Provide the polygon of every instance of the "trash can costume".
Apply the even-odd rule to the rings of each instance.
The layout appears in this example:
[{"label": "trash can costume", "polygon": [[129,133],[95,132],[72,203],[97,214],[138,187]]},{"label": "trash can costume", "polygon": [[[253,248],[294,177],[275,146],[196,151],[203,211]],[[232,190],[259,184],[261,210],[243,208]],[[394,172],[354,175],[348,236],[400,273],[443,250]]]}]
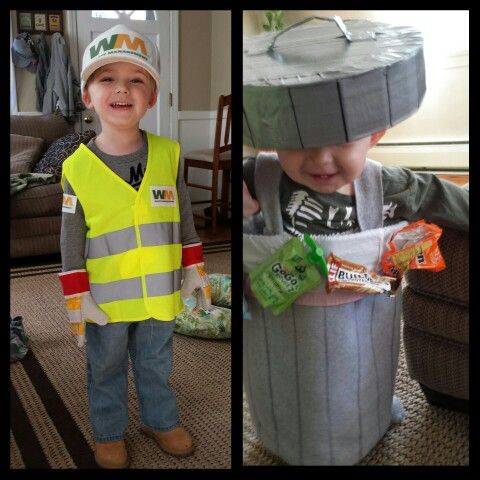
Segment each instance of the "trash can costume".
[{"label": "trash can costume", "polygon": [[[258,436],[269,450],[290,464],[303,465],[352,465],[360,461],[383,436],[391,423],[393,395],[400,343],[401,290],[393,298],[382,294],[371,295],[337,290],[327,294],[323,285],[301,296],[278,316],[262,308],[251,292],[247,280],[244,287],[249,313],[244,320],[244,384],[253,422]],[[244,143],[260,149],[299,149],[346,143],[369,135],[398,123],[417,110],[425,94],[425,83],[422,36],[411,27],[398,27],[360,20],[342,22],[338,17],[311,17],[282,31],[249,38],[244,41],[243,118]],[[408,223],[402,222],[384,228],[381,165],[368,159],[364,171],[354,182],[359,232],[337,235],[311,235],[328,257],[330,253],[365,266],[370,270],[380,272],[380,262],[390,235]],[[255,159],[255,190],[262,213],[244,222],[244,276],[280,248],[292,236],[284,231],[278,194],[282,172],[276,154],[262,152]]]}]

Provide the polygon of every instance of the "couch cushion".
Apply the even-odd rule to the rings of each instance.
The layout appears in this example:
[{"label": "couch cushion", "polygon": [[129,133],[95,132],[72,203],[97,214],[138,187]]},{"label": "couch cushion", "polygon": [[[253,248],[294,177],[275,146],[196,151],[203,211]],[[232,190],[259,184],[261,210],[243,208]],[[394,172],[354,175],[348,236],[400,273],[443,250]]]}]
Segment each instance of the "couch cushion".
[{"label": "couch cushion", "polygon": [[48,114],[44,115],[35,115],[31,116],[27,115],[10,115],[10,133],[27,136],[31,136],[45,139],[45,147],[48,147],[53,141],[74,131],[73,125],[68,124],[63,117],[53,114]]},{"label": "couch cushion", "polygon": [[409,375],[431,389],[458,398],[469,399],[469,352],[468,345],[461,344],[446,338],[440,337],[426,333],[405,324],[403,331],[403,336],[405,347],[405,354]]},{"label": "couch cushion", "polygon": [[10,254],[11,258],[25,257],[29,256],[44,255],[60,252],[61,215],[51,217],[43,217],[23,219],[12,219],[10,225],[11,236],[10,245]]},{"label": "couch cushion", "polygon": [[10,174],[27,173],[31,172],[44,150],[44,140],[41,138],[14,134],[10,134]]},{"label": "couch cushion", "polygon": [[416,329],[437,337],[451,340],[463,344],[469,345],[469,309],[446,301],[440,301],[430,296],[420,294],[408,286],[403,291],[403,316],[404,324]]},{"label": "couch cushion", "polygon": [[72,133],[62,137],[54,141],[36,165],[33,172],[40,173],[47,173],[56,175],[57,180],[60,180],[63,161],[71,155],[78,147],[82,143],[86,144],[91,139],[96,136],[96,132],[92,130],[88,130],[82,133]]},{"label": "couch cushion", "polygon": [[446,268],[439,272],[433,272],[418,270],[408,270],[404,278],[406,283],[414,290],[425,295],[428,295],[437,299],[455,303],[468,308],[469,302],[469,236],[468,232],[460,232],[452,229],[444,228],[443,233],[439,240],[439,244],[440,250],[445,260]]},{"label": "couch cushion", "polygon": [[10,200],[10,215],[12,219],[17,218],[27,218],[53,216],[61,216],[62,202],[63,193],[60,183],[53,183],[25,189],[12,196]]}]

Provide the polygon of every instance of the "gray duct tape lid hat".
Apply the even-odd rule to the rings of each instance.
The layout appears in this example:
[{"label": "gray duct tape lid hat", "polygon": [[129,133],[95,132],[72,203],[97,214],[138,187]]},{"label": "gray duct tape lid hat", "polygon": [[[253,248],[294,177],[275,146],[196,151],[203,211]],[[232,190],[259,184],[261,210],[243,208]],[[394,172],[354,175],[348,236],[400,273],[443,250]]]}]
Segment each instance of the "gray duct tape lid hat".
[{"label": "gray duct tape lid hat", "polygon": [[[413,114],[419,107],[426,91],[422,34],[411,27],[390,25],[363,20],[348,20],[344,22],[338,17],[309,17],[279,32],[271,32],[244,39],[243,55],[243,143],[258,148],[299,149],[346,143],[392,126]],[[302,25],[314,19],[327,20],[306,25]]]}]

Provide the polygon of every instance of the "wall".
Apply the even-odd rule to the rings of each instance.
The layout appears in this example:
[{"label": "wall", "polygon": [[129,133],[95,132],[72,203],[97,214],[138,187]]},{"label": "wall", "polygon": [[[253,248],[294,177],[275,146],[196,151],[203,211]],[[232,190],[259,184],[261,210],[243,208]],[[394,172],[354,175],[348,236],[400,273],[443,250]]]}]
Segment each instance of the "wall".
[{"label": "wall", "polygon": [[211,88],[210,109],[215,111],[217,109],[218,99],[221,94],[225,95],[231,93],[231,11],[212,11],[212,25],[211,48]]},{"label": "wall", "polygon": [[[395,24],[402,24],[415,26],[423,32],[426,73],[427,90],[423,103],[416,114],[390,129],[377,147],[371,150],[371,157],[387,164],[402,164],[407,166],[444,169],[451,168],[468,168],[469,114],[469,46],[468,42],[469,28],[469,11],[408,11],[404,10],[378,11],[356,10],[306,10],[304,11],[285,11],[285,22],[287,26],[306,17],[314,15],[339,15],[344,19],[365,18]],[[246,11],[243,15],[243,32],[246,37],[262,32],[263,11]]]},{"label": "wall", "polygon": [[212,11],[179,11],[179,110],[195,111],[210,110],[211,70],[211,47],[212,25]]}]

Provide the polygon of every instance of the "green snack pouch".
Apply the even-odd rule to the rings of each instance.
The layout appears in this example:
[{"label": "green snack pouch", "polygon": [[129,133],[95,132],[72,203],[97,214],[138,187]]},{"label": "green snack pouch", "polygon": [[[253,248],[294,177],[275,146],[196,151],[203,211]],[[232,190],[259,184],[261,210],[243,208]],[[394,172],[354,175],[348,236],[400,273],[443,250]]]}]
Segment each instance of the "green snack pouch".
[{"label": "green snack pouch", "polygon": [[252,291],[262,307],[270,309],[275,316],[283,311],[302,294],[319,286],[322,281],[321,276],[315,265],[319,263],[318,254],[324,255],[322,250],[308,236],[308,241],[314,244],[307,243],[310,247],[314,246],[315,250],[308,254],[300,238],[294,237],[288,241],[276,252],[266,260],[250,271],[249,276]]}]

